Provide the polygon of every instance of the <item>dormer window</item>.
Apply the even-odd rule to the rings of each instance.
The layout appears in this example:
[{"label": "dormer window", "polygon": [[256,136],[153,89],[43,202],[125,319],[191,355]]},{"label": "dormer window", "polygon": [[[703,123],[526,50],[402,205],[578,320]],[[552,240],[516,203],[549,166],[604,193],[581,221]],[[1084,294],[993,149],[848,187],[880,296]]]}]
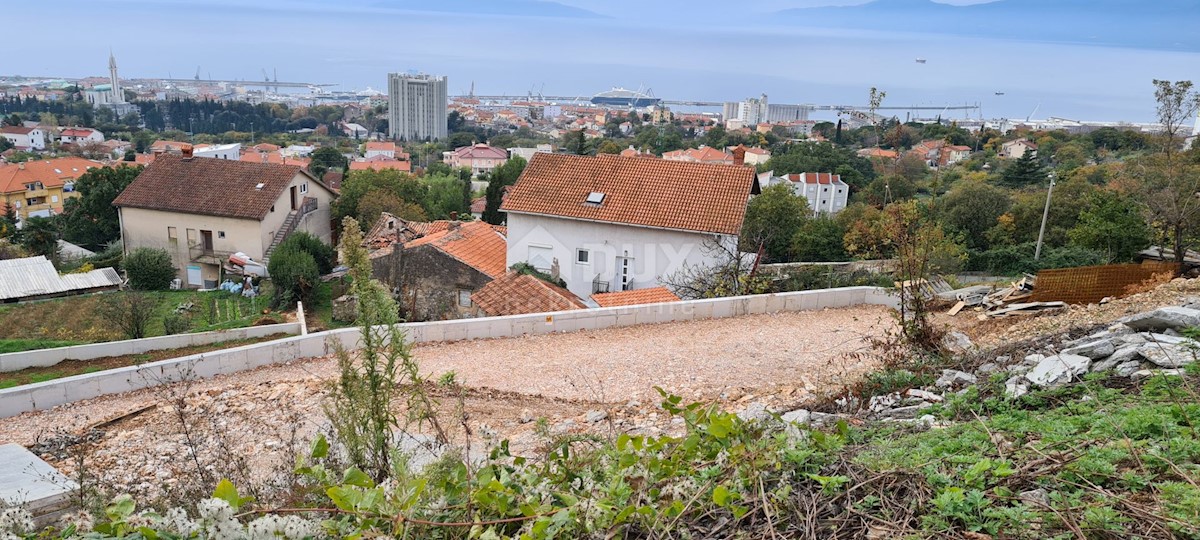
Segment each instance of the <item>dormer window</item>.
[{"label": "dormer window", "polygon": [[603,202],[606,196],[605,193],[599,192],[590,192],[586,198],[585,204],[593,206],[600,206]]}]

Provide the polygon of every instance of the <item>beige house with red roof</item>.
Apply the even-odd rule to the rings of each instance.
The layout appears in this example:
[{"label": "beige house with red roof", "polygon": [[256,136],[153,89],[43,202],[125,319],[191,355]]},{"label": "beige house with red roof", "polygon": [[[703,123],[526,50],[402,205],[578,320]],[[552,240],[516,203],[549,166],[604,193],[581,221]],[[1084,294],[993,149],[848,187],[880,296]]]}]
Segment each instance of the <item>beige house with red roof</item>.
[{"label": "beige house with red roof", "polygon": [[712,164],[733,165],[735,161],[733,154],[715,148],[702,146],[694,149],[683,149],[664,153],[661,159],[672,161],[677,161]]},{"label": "beige house with red roof", "polygon": [[473,176],[489,173],[506,162],[509,156],[504,149],[493,147],[483,143],[478,143],[471,146],[460,147],[452,151],[443,152],[443,161],[452,168],[470,168]]},{"label": "beige house with red roof", "polygon": [[742,166],[719,165],[605,155],[591,156],[536,154],[512,187],[500,209],[507,213],[507,265],[524,262],[564,280],[571,292],[585,299],[596,293],[652,288],[663,285],[663,279],[687,267],[708,266],[724,262],[719,246],[735,250],[750,195],[758,190],[754,169]]},{"label": "beige house with red roof", "polygon": [[1038,145],[1026,139],[1017,139],[1019,140],[1009,141],[1002,144],[999,154],[1000,157],[1010,159],[1019,159],[1023,157],[1027,151],[1037,153]]},{"label": "beige house with red roof", "polygon": [[335,196],[331,190],[299,166],[191,157],[186,149],[183,156],[163,154],[145,169],[113,202],[118,210],[125,253],[139,247],[163,248],[169,252],[184,287],[211,288],[217,285],[232,253],[242,252],[254,260],[266,264],[274,247],[294,231],[307,231],[328,244],[331,240],[331,204]]}]

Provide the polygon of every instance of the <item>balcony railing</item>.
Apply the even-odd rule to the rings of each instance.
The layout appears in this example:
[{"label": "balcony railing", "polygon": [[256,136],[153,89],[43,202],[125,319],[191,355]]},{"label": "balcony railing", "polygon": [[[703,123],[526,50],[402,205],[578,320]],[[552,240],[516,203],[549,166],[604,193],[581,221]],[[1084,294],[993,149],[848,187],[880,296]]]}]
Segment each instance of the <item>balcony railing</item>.
[{"label": "balcony railing", "polygon": [[318,207],[318,199],[311,197],[304,197],[299,209],[299,216],[302,217],[311,212],[315,211]]},{"label": "balcony railing", "polygon": [[189,259],[194,262],[200,262],[210,264],[223,264],[235,252],[215,250],[210,248],[206,248],[201,244],[189,245]]}]

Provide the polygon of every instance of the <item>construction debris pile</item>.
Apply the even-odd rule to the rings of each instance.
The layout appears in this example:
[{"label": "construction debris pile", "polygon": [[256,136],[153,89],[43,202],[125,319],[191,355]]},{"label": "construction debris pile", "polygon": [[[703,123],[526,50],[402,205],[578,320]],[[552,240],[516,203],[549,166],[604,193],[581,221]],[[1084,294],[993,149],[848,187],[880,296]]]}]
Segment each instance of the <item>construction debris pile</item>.
[{"label": "construction debris pile", "polygon": [[954,304],[946,313],[954,316],[967,309],[977,313],[978,320],[985,320],[989,318],[1029,315],[1065,308],[1066,303],[1061,301],[1039,302],[1031,300],[1037,279],[1035,276],[1027,274],[1019,280],[1012,283],[1008,286],[1000,287],[994,284],[972,286],[936,293],[938,299]]}]

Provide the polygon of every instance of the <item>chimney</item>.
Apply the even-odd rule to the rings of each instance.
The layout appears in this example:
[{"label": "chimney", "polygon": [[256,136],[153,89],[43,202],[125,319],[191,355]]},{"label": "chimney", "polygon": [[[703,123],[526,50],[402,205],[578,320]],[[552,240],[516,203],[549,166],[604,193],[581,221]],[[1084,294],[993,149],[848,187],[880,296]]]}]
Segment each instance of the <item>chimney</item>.
[{"label": "chimney", "polygon": [[745,157],[746,149],[744,145],[740,145],[733,150],[734,162],[732,163],[736,166],[744,166],[745,162]]},{"label": "chimney", "polygon": [[181,149],[182,155],[185,159],[191,159],[193,156],[193,148],[190,146],[185,146]]},{"label": "chimney", "polygon": [[451,221],[457,221],[458,219],[458,213],[454,211],[451,211],[449,217]]},{"label": "chimney", "polygon": [[452,232],[455,231],[459,230],[461,223],[458,221],[450,221],[447,226],[447,230]]}]

